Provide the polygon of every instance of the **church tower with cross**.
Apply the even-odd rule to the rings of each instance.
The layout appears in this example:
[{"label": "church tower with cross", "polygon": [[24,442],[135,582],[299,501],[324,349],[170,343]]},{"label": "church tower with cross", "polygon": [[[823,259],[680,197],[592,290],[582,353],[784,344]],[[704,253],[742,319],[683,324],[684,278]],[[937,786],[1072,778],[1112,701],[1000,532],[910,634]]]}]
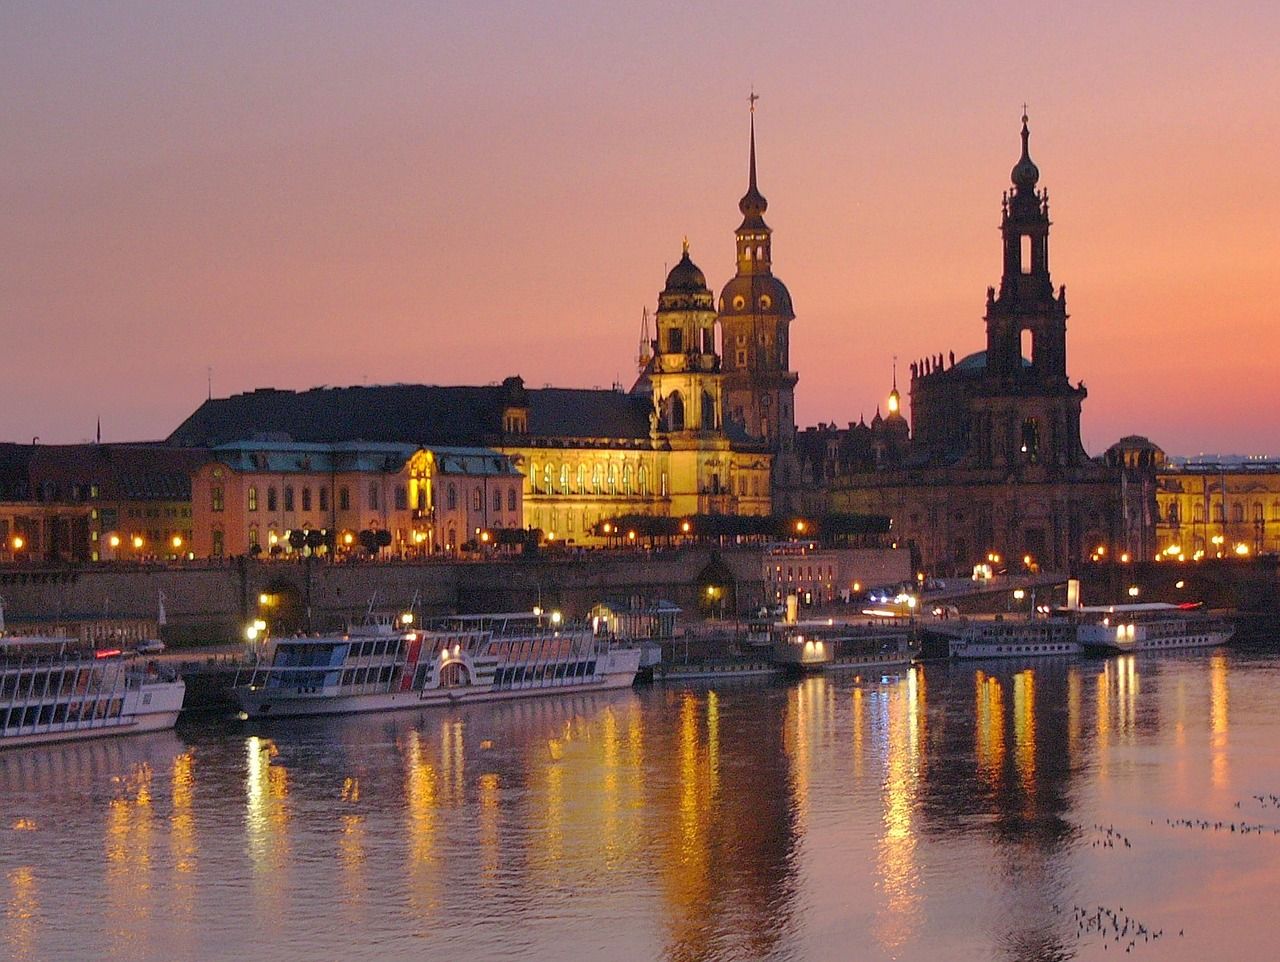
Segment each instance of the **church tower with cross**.
[{"label": "church tower with cross", "polygon": [[[725,423],[748,436],[764,441],[775,454],[774,489],[798,483],[794,456],[795,432],[794,391],[798,376],[789,365],[789,325],[795,316],[789,291],[772,270],[772,231],[763,218],[769,204],[758,188],[754,123],[756,94],[750,96],[749,186],[738,204],[743,219],[736,231],[736,273],[722,289],[717,305],[724,376]],[[786,497],[774,508],[786,508]]]}]

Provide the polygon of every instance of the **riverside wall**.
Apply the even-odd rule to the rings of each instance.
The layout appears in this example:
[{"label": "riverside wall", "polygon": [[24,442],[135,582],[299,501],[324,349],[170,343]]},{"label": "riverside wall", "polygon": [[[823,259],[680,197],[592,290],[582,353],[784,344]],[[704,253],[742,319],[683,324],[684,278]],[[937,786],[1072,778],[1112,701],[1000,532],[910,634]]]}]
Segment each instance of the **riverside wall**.
[{"label": "riverside wall", "polygon": [[[708,585],[720,586],[724,614],[754,609],[765,601],[761,549],[716,549],[689,547],[664,551],[625,553],[589,552],[585,554],[471,562],[450,561],[337,564],[230,559],[227,563],[174,566],[91,564],[45,567],[25,565],[0,566],[0,596],[11,624],[29,624],[40,619],[155,618],[162,593],[167,623],[161,635],[168,641],[228,641],[240,638],[245,622],[261,615],[270,618],[275,631],[333,627],[363,612],[371,604],[379,611],[401,610],[416,596],[423,615],[530,610],[536,603],[576,618],[604,599],[669,599],[692,613],[700,610]],[[879,570],[898,570],[900,551],[858,553],[871,578]],[[268,596],[266,610],[258,599]]]}]

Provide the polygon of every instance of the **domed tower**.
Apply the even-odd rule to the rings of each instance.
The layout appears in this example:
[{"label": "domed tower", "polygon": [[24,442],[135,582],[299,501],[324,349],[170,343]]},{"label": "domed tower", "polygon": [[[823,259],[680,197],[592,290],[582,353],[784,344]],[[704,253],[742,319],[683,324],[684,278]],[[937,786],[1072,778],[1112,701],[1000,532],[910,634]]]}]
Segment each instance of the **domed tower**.
[{"label": "domed tower", "polygon": [[[749,171],[748,189],[738,205],[744,219],[736,231],[737,273],[724,287],[718,303],[725,382],[725,417],[747,435],[765,441],[777,455],[793,451],[795,436],[794,389],[799,375],[789,370],[789,324],[795,317],[788,288],[772,273],[771,232],[763,217],[768,203],[757,187],[753,94],[751,104]],[[774,481],[786,483],[786,465],[778,463]]]},{"label": "domed tower", "polygon": [[653,356],[648,367],[648,379],[656,410],[658,431],[662,433],[715,432],[721,429],[721,385],[720,360],[716,352],[714,300],[702,272],[691,260],[686,239],[681,259],[669,273],[663,290],[659,295]]}]

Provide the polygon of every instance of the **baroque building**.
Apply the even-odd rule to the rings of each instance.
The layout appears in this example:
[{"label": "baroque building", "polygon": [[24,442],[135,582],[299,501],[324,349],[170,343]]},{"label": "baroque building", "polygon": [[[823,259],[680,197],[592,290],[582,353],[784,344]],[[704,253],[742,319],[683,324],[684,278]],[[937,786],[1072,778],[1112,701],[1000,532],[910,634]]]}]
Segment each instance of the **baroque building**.
[{"label": "baroque building", "polygon": [[1082,383],[1072,385],[1066,373],[1066,288],[1054,289],[1049,272],[1049,203],[1047,191],[1037,189],[1040,173],[1030,156],[1028,119],[1023,115],[1021,155],[1011,171],[1012,188],[1002,197],[1002,275],[999,288],[987,288],[986,349],[956,360],[954,353],[921,359],[911,365],[911,424],[902,416],[895,383],[888,418],[878,418],[865,433],[863,456],[847,468],[821,472],[836,511],[892,515],[898,537],[912,546],[926,568],[962,572],[992,556],[1017,559],[1048,568],[1066,569],[1120,538],[1120,484],[1115,469],[1086,455],[1080,436],[1080,411],[1086,392]]}]

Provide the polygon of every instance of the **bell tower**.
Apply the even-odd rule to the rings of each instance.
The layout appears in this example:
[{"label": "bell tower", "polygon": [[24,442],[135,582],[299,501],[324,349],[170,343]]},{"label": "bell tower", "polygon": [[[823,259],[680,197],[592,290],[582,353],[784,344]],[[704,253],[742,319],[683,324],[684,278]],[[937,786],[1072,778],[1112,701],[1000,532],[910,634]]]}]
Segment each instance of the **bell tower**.
[{"label": "bell tower", "polygon": [[1087,460],[1080,438],[1080,412],[1086,389],[1069,383],[1066,367],[1066,329],[1067,315],[1065,287],[1054,290],[1049,271],[1049,203],[1047,190],[1037,190],[1040,171],[1030,157],[1028,119],[1024,109],[1021,134],[1022,152],[1011,172],[1012,189],[1003,195],[1001,224],[1003,269],[999,290],[988,288],[986,316],[987,348],[982,376],[974,386],[972,405],[966,431],[971,466],[1007,469],[1040,469],[1080,464]]}]

